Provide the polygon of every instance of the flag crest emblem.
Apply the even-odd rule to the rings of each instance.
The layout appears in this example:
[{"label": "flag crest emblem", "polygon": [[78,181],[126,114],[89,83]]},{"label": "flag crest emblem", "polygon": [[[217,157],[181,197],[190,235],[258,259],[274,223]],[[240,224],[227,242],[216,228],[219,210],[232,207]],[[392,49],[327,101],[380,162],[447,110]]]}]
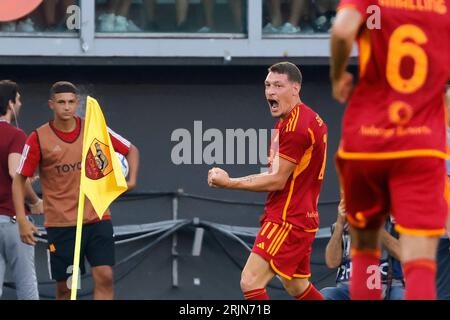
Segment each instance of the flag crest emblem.
[{"label": "flag crest emblem", "polygon": [[82,165],[80,186],[80,190],[90,201],[100,219],[114,199],[127,190],[127,184],[118,159],[115,155],[115,151],[111,140],[108,131],[104,117],[98,102],[93,98],[88,96],[86,106],[86,114],[84,130],[82,158]]},{"label": "flag crest emblem", "polygon": [[109,174],[113,171],[113,168],[109,146],[95,138],[90,145],[86,155],[85,164],[86,177],[92,180],[97,180],[101,179]]}]

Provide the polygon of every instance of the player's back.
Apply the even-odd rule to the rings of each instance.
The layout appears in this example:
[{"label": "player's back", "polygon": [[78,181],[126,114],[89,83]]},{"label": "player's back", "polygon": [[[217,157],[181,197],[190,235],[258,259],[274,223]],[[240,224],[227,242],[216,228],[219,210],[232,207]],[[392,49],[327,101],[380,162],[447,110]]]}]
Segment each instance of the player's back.
[{"label": "player's back", "polygon": [[[344,0],[341,4],[341,8],[349,4],[355,5],[366,20],[369,16],[368,22],[363,24],[358,37],[359,47],[359,80],[344,116],[343,137],[340,153],[343,158],[373,158],[373,154],[377,154],[376,159],[427,155],[445,157],[445,115],[443,97],[445,85],[450,76],[450,0],[414,0],[408,1],[388,0],[370,1]],[[379,15],[374,11],[365,12],[372,5],[377,5],[372,9],[379,9]]]}]

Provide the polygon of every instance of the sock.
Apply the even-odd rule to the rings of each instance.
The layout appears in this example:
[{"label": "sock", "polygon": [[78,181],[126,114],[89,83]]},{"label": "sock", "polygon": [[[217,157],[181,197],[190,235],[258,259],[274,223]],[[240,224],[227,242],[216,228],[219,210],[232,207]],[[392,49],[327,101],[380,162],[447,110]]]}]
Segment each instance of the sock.
[{"label": "sock", "polygon": [[244,296],[245,300],[269,300],[269,298],[268,296],[265,288],[259,288],[261,289],[256,289],[244,292]]},{"label": "sock", "polygon": [[352,266],[350,282],[350,296],[352,300],[381,300],[381,275],[379,271],[380,253],[380,249],[369,249],[363,250],[351,249],[351,256]]},{"label": "sock", "polygon": [[405,263],[402,265],[404,273],[405,283],[406,285],[404,299],[407,300],[436,300],[436,262],[431,259],[417,259]]},{"label": "sock", "polygon": [[295,297],[298,300],[324,300],[323,296],[320,293],[314,286],[310,283],[303,293]]}]

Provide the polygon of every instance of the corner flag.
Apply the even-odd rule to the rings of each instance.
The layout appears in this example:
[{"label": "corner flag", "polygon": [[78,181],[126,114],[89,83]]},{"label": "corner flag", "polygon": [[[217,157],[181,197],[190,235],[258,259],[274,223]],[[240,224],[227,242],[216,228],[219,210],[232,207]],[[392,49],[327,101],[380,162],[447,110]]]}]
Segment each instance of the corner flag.
[{"label": "corner flag", "polygon": [[81,178],[79,196],[76,233],[74,254],[73,271],[71,287],[71,300],[76,300],[79,278],[79,269],[85,198],[87,196],[100,219],[102,218],[104,213],[111,203],[121,194],[127,190],[127,184],[111,141],[102,111],[97,101],[93,98],[88,96],[86,106],[86,116],[84,124],[84,129],[81,170]]},{"label": "corner flag", "polygon": [[88,197],[100,219],[101,219],[105,211],[118,196],[127,190],[127,185],[110,138],[102,111],[96,99],[88,96],[87,99],[82,158],[81,179],[80,190]]}]

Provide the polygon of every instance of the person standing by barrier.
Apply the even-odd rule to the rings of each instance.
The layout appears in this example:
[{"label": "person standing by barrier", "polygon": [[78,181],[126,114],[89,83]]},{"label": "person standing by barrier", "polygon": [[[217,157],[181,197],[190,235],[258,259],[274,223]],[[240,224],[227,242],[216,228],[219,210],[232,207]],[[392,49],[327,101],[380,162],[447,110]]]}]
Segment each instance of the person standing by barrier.
[{"label": "person standing by barrier", "polygon": [[[78,90],[71,82],[57,82],[51,87],[49,105],[53,111],[54,119],[35,130],[28,138],[22,156],[21,164],[13,182],[13,193],[14,203],[20,228],[20,235],[23,242],[33,245],[37,242],[33,235],[37,230],[35,226],[24,218],[23,195],[24,181],[39,168],[44,201],[45,219],[44,225],[47,231],[48,246],[52,279],[57,280],[57,300],[70,299],[71,290],[66,281],[71,276],[73,269],[77,214],[81,173],[81,160],[84,131],[84,120],[74,115],[79,105]],[[87,198],[84,209],[80,264],[81,273],[85,272],[84,255],[90,264],[94,283],[94,299],[112,300],[114,295],[113,282],[113,266],[115,262],[113,227],[108,209],[101,221]],[[135,187],[138,172],[139,152],[135,146],[112,130],[108,130],[114,149],[125,156],[129,164],[129,177],[127,183],[129,191]],[[104,165],[105,161],[101,153],[92,156]]]},{"label": "person standing by barrier", "polygon": [[[34,257],[34,247],[21,242],[19,234],[19,230],[16,220],[16,214],[13,203],[11,187],[14,176],[19,165],[21,153],[25,144],[26,136],[24,132],[20,129],[11,125],[11,120],[16,120],[19,115],[22,103],[18,85],[15,82],[3,79],[0,83],[0,135],[2,138],[0,140],[0,298],[2,295],[2,289],[7,264],[11,267],[12,275],[14,279],[18,299],[38,300],[39,297]],[[28,179],[23,182],[26,189],[26,196],[30,203],[31,213],[43,213],[42,201],[33,190]]]}]

